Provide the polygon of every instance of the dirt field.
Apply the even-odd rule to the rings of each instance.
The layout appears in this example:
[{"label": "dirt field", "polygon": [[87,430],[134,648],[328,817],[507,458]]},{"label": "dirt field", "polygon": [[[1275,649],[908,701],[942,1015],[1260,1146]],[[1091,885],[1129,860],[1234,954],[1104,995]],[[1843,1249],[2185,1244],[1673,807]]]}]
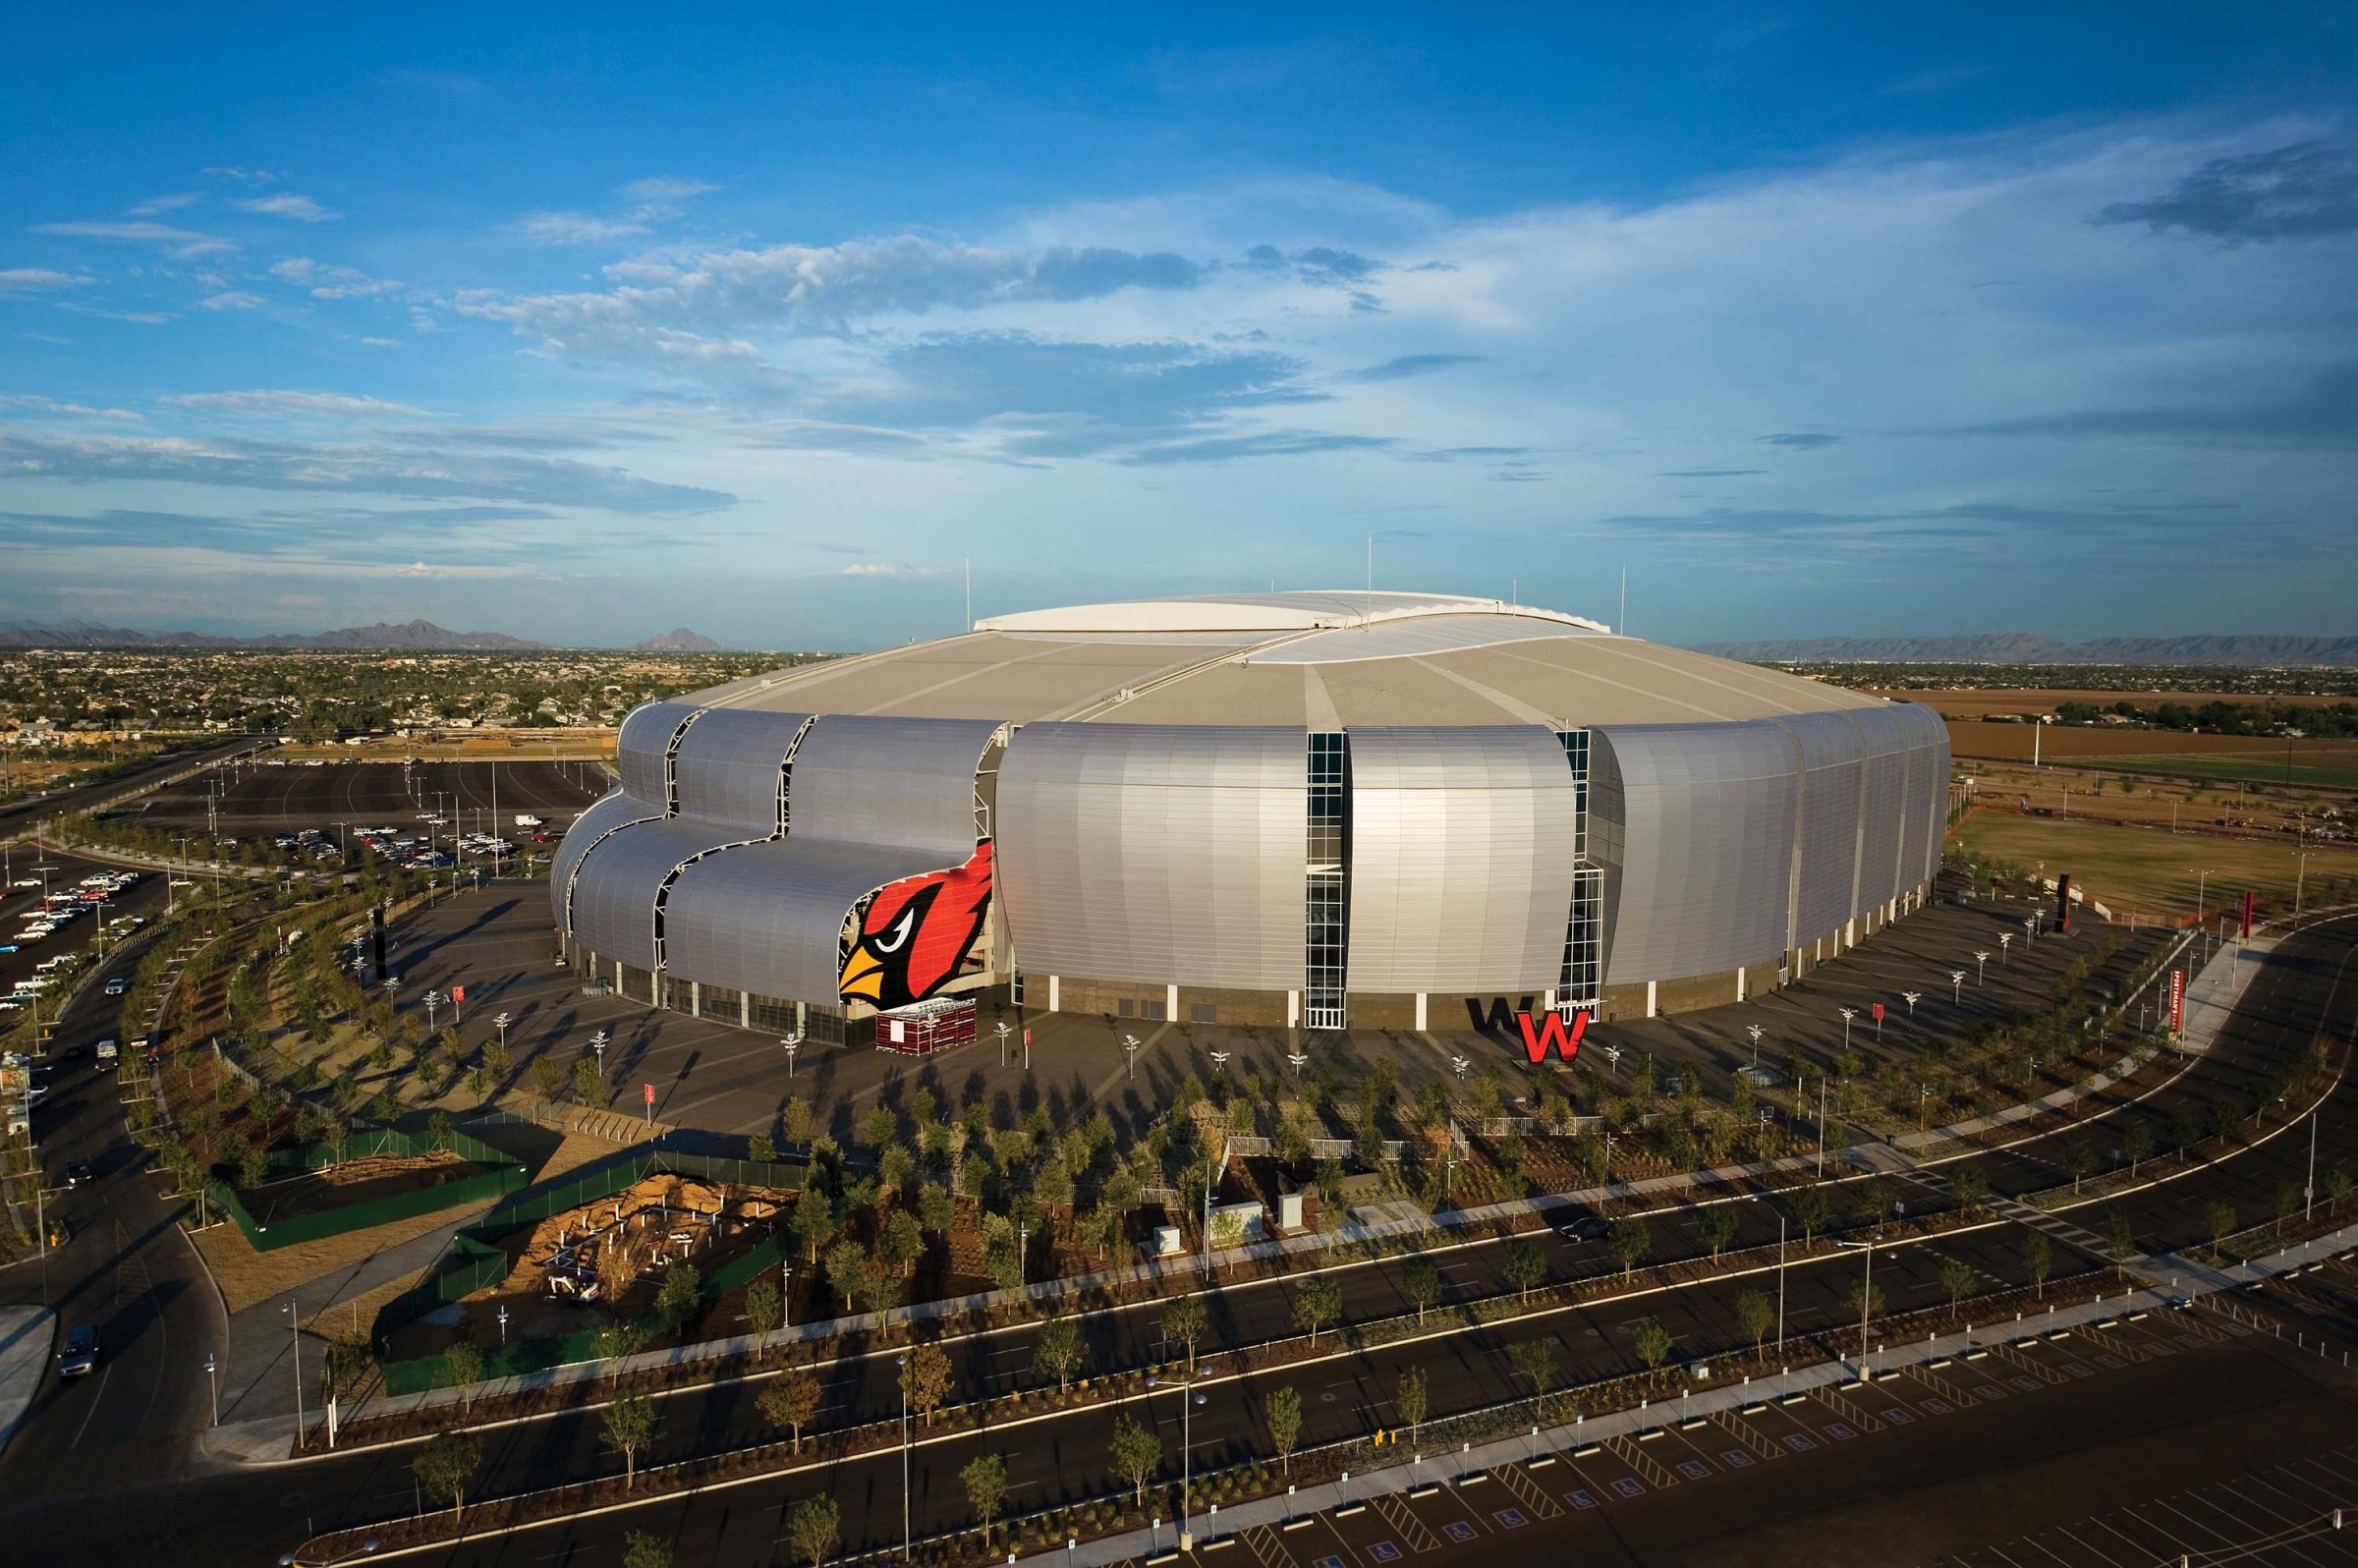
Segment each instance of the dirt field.
[{"label": "dirt field", "polygon": [[[2112,825],[1977,811],[1953,833],[1951,843],[2028,867],[2044,866],[2046,876],[2069,873],[2090,898],[2106,904],[2116,919],[2183,921],[2195,912],[2199,869],[2209,869],[2207,902],[2215,913],[2226,909],[2247,889],[2289,907],[2294,892],[2297,862],[2291,845],[2182,833],[2174,835],[2162,828]],[[2307,873],[2308,903],[2319,904],[2330,884],[2358,879],[2358,848],[2332,846],[2311,851]]]},{"label": "dirt field", "polygon": [[2213,701],[2239,702],[2270,702],[2295,706],[2329,705],[2351,700],[2347,696],[2330,695],[2264,696],[2259,694],[2189,691],[2126,691],[2042,688],[2000,689],[1975,688],[1947,690],[1875,689],[1873,695],[1927,704],[1948,717],[1974,719],[1990,713],[2014,714],[2052,712],[2065,702],[2086,702],[2107,707],[2124,700],[2146,709],[2170,701],[2197,706]]},{"label": "dirt field", "polygon": [[2330,839],[2358,832],[2358,812],[2345,793],[2269,784],[2201,784],[2124,777],[2111,771],[2080,766],[2042,766],[1975,759],[1959,766],[1960,775],[1973,779],[1973,800],[1987,807],[2011,808],[2026,800],[2034,812],[2128,824],[2146,823],[2184,831],[2206,831],[2280,839]]},{"label": "dirt field", "polygon": [[2284,781],[2289,767],[2292,783],[2358,789],[2358,741],[2291,740],[2106,728],[1951,721],[1948,726],[1954,757],[2030,760],[2036,738],[2040,756],[2050,763],[2084,760],[2096,765],[2139,771],[2181,772],[2221,779],[2246,779],[2261,783]]}]

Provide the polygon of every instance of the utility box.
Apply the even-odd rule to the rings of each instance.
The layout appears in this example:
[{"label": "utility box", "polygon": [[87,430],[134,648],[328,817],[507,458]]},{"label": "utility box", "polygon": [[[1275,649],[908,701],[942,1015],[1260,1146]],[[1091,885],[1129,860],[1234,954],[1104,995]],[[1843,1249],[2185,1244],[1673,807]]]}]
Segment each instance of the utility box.
[{"label": "utility box", "polygon": [[1166,1258],[1178,1256],[1183,1251],[1183,1236],[1179,1227],[1166,1225],[1156,1227],[1153,1234],[1153,1256]]},{"label": "utility box", "polygon": [[1282,1232],[1297,1232],[1303,1229],[1305,1224],[1303,1196],[1299,1191],[1279,1194],[1276,1206],[1276,1228]]}]

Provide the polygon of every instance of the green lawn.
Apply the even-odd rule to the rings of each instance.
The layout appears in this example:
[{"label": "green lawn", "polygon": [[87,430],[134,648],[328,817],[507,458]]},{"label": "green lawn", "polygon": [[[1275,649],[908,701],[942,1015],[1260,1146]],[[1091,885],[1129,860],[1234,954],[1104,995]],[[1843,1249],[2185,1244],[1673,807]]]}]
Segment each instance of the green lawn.
[{"label": "green lawn", "polygon": [[2294,764],[2288,769],[2281,759],[2273,761],[2257,756],[2179,755],[2075,758],[2072,764],[2134,773],[2154,773],[2223,782],[2284,783],[2323,788],[2358,788],[2358,768]]},{"label": "green lawn", "polygon": [[[2207,901],[2214,910],[2229,908],[2247,888],[2269,900],[2289,903],[2294,890],[2296,860],[2292,845],[2209,835],[1980,812],[1972,813],[1959,828],[1952,842],[1975,853],[2044,870],[2049,878],[2068,872],[2089,898],[2105,903],[2119,919],[2134,911],[2147,918],[2180,919],[2194,913],[2199,869],[2209,869]],[[2308,862],[2307,902],[2321,904],[2327,883],[2358,880],[2358,848],[2313,849]]]}]

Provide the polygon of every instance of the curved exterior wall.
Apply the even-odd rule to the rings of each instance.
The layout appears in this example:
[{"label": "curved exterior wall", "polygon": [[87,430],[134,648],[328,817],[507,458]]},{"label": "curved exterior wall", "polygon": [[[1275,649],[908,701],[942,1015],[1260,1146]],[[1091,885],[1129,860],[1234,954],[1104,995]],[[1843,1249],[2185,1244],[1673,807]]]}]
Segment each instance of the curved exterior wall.
[{"label": "curved exterior wall", "polygon": [[677,701],[658,701],[642,705],[626,716],[618,734],[617,766],[623,792],[667,812],[672,809],[670,751],[682,728],[699,711],[693,704]]},{"label": "curved exterior wall", "polygon": [[733,848],[688,865],[671,887],[664,909],[666,968],[677,977],[769,997],[837,1006],[841,932],[854,903],[888,882],[941,868],[937,853],[789,840]]},{"label": "curved exterior wall", "polygon": [[1350,732],[1349,990],[1360,993],[1543,991],[1558,982],[1577,854],[1576,784],[1556,733],[1536,727],[1469,729],[1358,729]]},{"label": "curved exterior wall", "polygon": [[786,762],[810,716],[802,714],[716,709],[701,711],[678,741],[673,760],[674,791],[680,815],[742,826],[751,837],[770,837],[781,831]]},{"label": "curved exterior wall", "polygon": [[597,954],[645,971],[660,966],[658,912],[667,883],[684,865],[723,845],[743,842],[747,836],[742,828],[682,817],[644,821],[618,829],[590,850],[580,867],[571,906],[572,929],[576,940]]},{"label": "curved exterior wall", "polygon": [[1302,988],[1304,883],[1307,823],[1307,739],[1303,731],[1271,728],[1156,727],[1087,723],[1035,723],[1017,730],[1000,764],[997,801],[1000,886],[1015,961],[1024,973],[1275,992]]},{"label": "curved exterior wall", "polygon": [[552,859],[550,880],[552,908],[559,929],[572,929],[570,907],[578,869],[590,850],[606,836],[626,824],[660,816],[660,811],[623,792],[612,793],[590,805],[577,818],[560,843]]},{"label": "curved exterior wall", "polygon": [[1795,739],[1800,766],[1799,833],[1795,847],[1793,914],[1782,945],[1788,949],[1840,927],[1855,915],[1862,818],[1861,808],[1868,740],[1846,712],[1797,715],[1777,722]]}]

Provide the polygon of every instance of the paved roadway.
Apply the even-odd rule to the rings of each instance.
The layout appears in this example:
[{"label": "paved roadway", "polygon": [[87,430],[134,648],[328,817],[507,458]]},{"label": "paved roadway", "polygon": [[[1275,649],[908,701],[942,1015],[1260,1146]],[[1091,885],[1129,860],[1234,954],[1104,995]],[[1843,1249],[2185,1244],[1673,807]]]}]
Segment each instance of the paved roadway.
[{"label": "paved roadway", "polygon": [[262,737],[246,735],[225,738],[220,742],[159,759],[119,777],[79,786],[0,807],[0,838],[29,833],[37,823],[61,814],[85,810],[139,787],[142,782],[210,760],[225,757],[265,743]]},{"label": "paved roadway", "polygon": [[[303,1530],[398,1514],[412,1491],[404,1448],[273,1469],[210,1475],[173,1489],[170,1509],[120,1510],[97,1521],[45,1484],[27,1485],[13,1454],[0,1471],[18,1540],[72,1555],[94,1528],[119,1561],[157,1551],[178,1561],[235,1561],[286,1549]],[[1436,1415],[1511,1396],[1505,1347],[1520,1336],[1552,1338],[1569,1378],[1586,1379],[1629,1367],[1629,1327],[1639,1316],[1659,1316],[1687,1355],[1727,1348],[1739,1338],[1731,1304],[1739,1286],[1716,1285],[1582,1309],[1493,1330],[1460,1331],[1272,1375],[1306,1392],[1305,1444],[1386,1425],[1396,1372],[1412,1363],[1427,1371]],[[2358,924],[2341,924],[2289,939],[2211,1055],[2156,1099],[2163,1109],[2253,1085],[2269,1063],[2304,1047],[2321,1025],[2335,1042],[2349,1039],[2358,983],[2342,984]],[[921,1527],[956,1524],[965,1510],[956,1472],[981,1442],[1008,1456],[1016,1500],[1028,1505],[1103,1491],[1110,1412],[1091,1411],[919,1447],[913,1465]],[[898,1529],[898,1456],[841,1462],[734,1489],[701,1505],[696,1561],[772,1561],[781,1508],[822,1484],[846,1503],[847,1538],[870,1546],[889,1540]],[[2256,1219],[2282,1180],[2306,1161],[2307,1140],[2286,1135],[2202,1174],[2120,1201],[2145,1247],[2199,1240],[2201,1204],[2222,1192]],[[597,1440],[594,1417],[575,1414],[501,1430],[489,1442],[482,1487],[498,1490],[618,1469]],[[1997,1281],[2021,1279],[2019,1229],[1998,1225],[1931,1246],[1882,1252],[1876,1272],[1895,1311],[1937,1301],[1937,1254],[1956,1254]],[[761,1434],[747,1385],[688,1390],[665,1399],[655,1461],[731,1445]],[[621,1531],[678,1511],[671,1505],[560,1525],[447,1554],[449,1561],[615,1560]],[[1788,1314],[1794,1332],[1836,1331],[1851,1319],[1848,1258],[1789,1269]],[[1260,1443],[1257,1396],[1231,1383],[1216,1385],[1194,1435],[1201,1463],[1242,1458]],[[2118,1144],[2115,1116],[1991,1159],[1995,1187],[2012,1192],[2055,1185],[2065,1140]],[[829,1372],[827,1421],[888,1417],[895,1407],[888,1362],[848,1357]],[[1215,1332],[1250,1340],[1288,1330],[1291,1307],[1282,1285],[1226,1288],[1213,1297]],[[970,1387],[1029,1381],[1030,1332],[1018,1331],[957,1347]],[[1396,1262],[1342,1271],[1350,1316],[1402,1308]],[[1096,1325],[1100,1359],[1131,1359],[1153,1337],[1151,1311],[1117,1315]],[[1455,1291],[1497,1290],[1496,1248],[1466,1248],[1444,1256]],[[2323,1120],[2326,1160],[2358,1154],[2346,1088]],[[1656,1216],[1657,1258],[1695,1250],[1690,1217]],[[1591,1250],[1549,1243],[1559,1276],[1610,1267]],[[1737,1203],[1747,1241],[1773,1240],[1772,1205]],[[1161,1426],[1175,1428],[1177,1408],[1168,1396],[1142,1407]],[[59,1436],[45,1409],[41,1448]]]}]

